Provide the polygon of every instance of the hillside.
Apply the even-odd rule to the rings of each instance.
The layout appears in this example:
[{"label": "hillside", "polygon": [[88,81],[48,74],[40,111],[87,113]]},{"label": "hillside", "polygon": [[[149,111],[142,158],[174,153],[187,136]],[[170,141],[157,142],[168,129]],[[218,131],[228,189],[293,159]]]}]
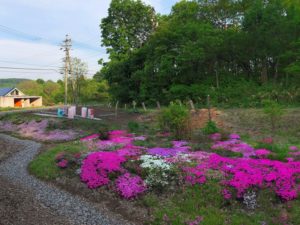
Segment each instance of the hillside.
[{"label": "hillside", "polygon": [[9,78],[7,79],[0,79],[0,88],[3,87],[14,87],[21,82],[22,82],[30,79],[25,79],[13,78]]}]

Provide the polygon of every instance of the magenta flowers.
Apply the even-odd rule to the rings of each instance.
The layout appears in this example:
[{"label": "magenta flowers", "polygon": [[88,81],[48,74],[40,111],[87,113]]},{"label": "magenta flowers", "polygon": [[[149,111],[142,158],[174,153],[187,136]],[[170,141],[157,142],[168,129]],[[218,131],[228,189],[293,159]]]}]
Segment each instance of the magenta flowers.
[{"label": "magenta flowers", "polygon": [[270,151],[266,149],[259,149],[255,151],[256,156],[259,158],[266,158],[270,153],[271,155],[271,151]]},{"label": "magenta flowers", "polygon": [[95,188],[105,185],[109,183],[109,176],[108,178],[109,173],[121,171],[121,163],[125,162],[126,160],[123,156],[119,156],[117,153],[113,152],[96,152],[89,155],[88,156],[83,162],[83,164],[81,168],[81,180],[86,183],[88,187],[92,189]]},{"label": "magenta flowers", "polygon": [[57,165],[58,167],[63,168],[67,168],[68,164],[68,161],[64,159],[62,160],[57,163]]},{"label": "magenta flowers", "polygon": [[248,189],[255,188],[270,188],[274,190],[276,194],[284,200],[291,200],[297,197],[299,190],[299,186],[296,182],[300,175],[300,162],[291,162],[285,163],[277,161],[264,159],[254,159],[232,158],[222,157],[214,153],[206,162],[197,166],[197,167],[186,170],[194,176],[188,175],[185,179],[192,184],[197,183],[201,183],[204,181],[203,174],[209,169],[221,171],[225,175],[225,179],[221,181],[222,184],[234,188],[237,192],[237,197],[241,197]]},{"label": "magenta flowers", "polygon": [[136,197],[140,194],[146,191],[147,189],[146,185],[143,180],[139,176],[135,176],[129,173],[125,173],[125,174],[117,178],[116,183],[115,181],[116,188],[119,194],[123,197],[127,199],[135,198]]}]

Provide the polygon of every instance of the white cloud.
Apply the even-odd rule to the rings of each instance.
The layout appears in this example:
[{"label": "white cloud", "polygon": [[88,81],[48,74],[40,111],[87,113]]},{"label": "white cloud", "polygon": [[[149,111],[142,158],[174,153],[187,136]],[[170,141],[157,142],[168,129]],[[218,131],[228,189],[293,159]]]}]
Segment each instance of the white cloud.
[{"label": "white cloud", "polygon": [[[63,76],[58,72],[60,67],[62,64],[62,60],[64,53],[60,51],[59,46],[55,46],[46,44],[40,44],[21,41],[13,40],[8,40],[0,39],[0,66],[3,67],[34,68],[52,69],[48,71],[40,71],[18,70],[0,68],[0,78],[21,78],[36,79],[41,78],[47,80],[49,79],[54,80],[60,79]],[[98,59],[107,56],[104,54],[100,54],[88,52],[80,50],[71,51],[71,56],[80,58],[84,61],[88,63],[89,67],[89,74],[91,75],[100,69],[99,65],[97,63]],[[54,71],[51,70],[58,70]]]},{"label": "white cloud", "polygon": [[[80,58],[88,63],[91,73],[96,72],[100,68],[97,62],[100,58],[108,59],[104,51],[100,49],[100,30],[99,26],[101,19],[105,17],[111,0],[12,0],[1,0],[0,20],[0,24],[24,33],[42,37],[51,41],[35,42],[31,42],[19,33],[15,34],[11,34],[0,27],[0,66],[27,67],[39,67],[46,68],[46,65],[57,70],[61,64],[61,59],[63,56],[63,52],[59,50],[59,44],[64,38],[66,33],[70,34],[72,39],[78,42],[83,42],[96,50],[80,48],[80,46],[74,45],[71,55]],[[63,76],[59,73],[50,71],[38,72],[24,72],[18,71],[12,72],[8,70],[0,69],[0,78],[7,78],[18,77],[34,79],[39,78],[57,80]],[[155,7],[156,11],[163,12],[170,8],[171,0],[144,0],[144,2]]]}]

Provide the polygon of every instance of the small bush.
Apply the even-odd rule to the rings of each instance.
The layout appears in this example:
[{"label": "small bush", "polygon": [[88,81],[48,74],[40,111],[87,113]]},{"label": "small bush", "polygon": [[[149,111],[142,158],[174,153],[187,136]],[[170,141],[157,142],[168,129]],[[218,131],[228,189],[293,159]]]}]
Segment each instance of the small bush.
[{"label": "small bush", "polygon": [[173,104],[168,107],[162,110],[159,116],[159,124],[161,129],[172,132],[175,136],[176,138],[180,139],[189,138],[191,134],[191,132],[189,124],[190,116],[188,109],[184,106],[178,105],[180,104]]},{"label": "small bush", "polygon": [[139,123],[138,123],[134,121],[129,121],[127,127],[128,125],[128,129],[131,133],[135,133],[139,132],[140,128]]},{"label": "small bush", "polygon": [[274,135],[277,124],[284,112],[283,113],[283,108],[275,101],[270,100],[266,100],[263,102],[264,106],[264,112],[268,118],[270,122],[271,127],[273,135]]},{"label": "small bush", "polygon": [[211,134],[218,133],[219,131],[219,130],[215,122],[213,121],[208,121],[206,125],[203,129],[203,133],[206,134]]},{"label": "small bush", "polygon": [[108,140],[109,138],[109,130],[107,126],[104,126],[100,128],[99,131],[99,139],[104,140]]}]

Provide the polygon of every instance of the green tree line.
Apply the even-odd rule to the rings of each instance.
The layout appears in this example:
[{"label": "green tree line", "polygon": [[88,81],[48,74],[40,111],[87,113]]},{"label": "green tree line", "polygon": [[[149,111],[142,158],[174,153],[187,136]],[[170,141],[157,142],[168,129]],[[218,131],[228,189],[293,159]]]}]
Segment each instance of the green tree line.
[{"label": "green tree line", "polygon": [[[28,80],[20,82],[17,86],[21,91],[28,95],[43,96],[43,105],[54,105],[60,103],[64,103],[64,84],[60,79],[56,82],[50,81],[52,80],[45,81],[41,79],[35,80],[37,81],[32,80]],[[68,103],[87,104],[92,103],[103,102],[107,101],[109,97],[107,92],[108,86],[107,81],[102,81],[100,82],[94,79],[82,78],[79,85],[81,90],[77,97],[77,102],[75,102],[72,87],[72,83],[69,84],[68,94],[69,98],[68,99]]]},{"label": "green tree line", "polygon": [[273,99],[286,104],[295,104],[300,101],[300,2],[296,0],[202,0],[180,1],[173,6],[170,15],[156,14],[153,8],[138,0],[112,0],[107,17],[103,19],[100,25],[102,32],[102,44],[106,47],[109,54],[109,61],[104,63],[98,76],[107,80],[110,86],[110,92],[115,99],[122,102],[141,101],[151,103],[158,101],[165,103],[176,99],[185,100],[190,99],[204,103],[207,95],[211,95],[213,103],[238,106],[258,106],[266,98]]}]

